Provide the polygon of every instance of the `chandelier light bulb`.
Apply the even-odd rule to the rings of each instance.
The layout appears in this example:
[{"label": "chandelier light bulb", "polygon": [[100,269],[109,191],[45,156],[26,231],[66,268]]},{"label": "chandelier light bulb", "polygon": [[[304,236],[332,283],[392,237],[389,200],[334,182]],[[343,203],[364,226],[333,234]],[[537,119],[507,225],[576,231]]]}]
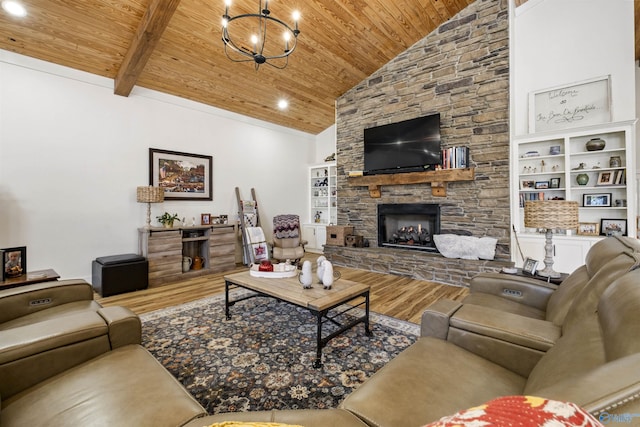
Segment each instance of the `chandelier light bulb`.
[{"label": "chandelier light bulb", "polygon": [[278,101],[278,107],[280,110],[284,110],[287,109],[288,105],[288,101],[284,100],[286,99],[282,99]]},{"label": "chandelier light bulb", "polygon": [[300,12],[296,10],[296,11],[293,12],[292,16],[294,21],[298,21],[299,20],[301,15],[300,16]]}]

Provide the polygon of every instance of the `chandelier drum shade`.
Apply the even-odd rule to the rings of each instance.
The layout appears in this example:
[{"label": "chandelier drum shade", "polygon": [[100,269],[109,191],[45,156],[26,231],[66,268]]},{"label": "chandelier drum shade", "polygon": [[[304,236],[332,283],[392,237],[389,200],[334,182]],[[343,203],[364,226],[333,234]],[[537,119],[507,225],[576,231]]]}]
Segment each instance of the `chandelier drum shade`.
[{"label": "chandelier drum shade", "polygon": [[553,270],[553,252],[552,235],[554,230],[575,230],[578,226],[578,202],[574,201],[556,200],[550,200],[546,201],[529,201],[525,202],[524,213],[524,223],[525,227],[545,230],[545,268],[537,272],[538,275],[553,278],[561,277],[559,273]]},{"label": "chandelier drum shade", "polygon": [[268,5],[269,1],[258,0],[258,13],[249,13],[232,16],[228,13],[232,0],[225,0],[225,10],[222,20],[222,40],[224,44],[225,53],[229,59],[235,62],[254,62],[257,71],[260,65],[265,64],[281,69],[285,68],[288,63],[288,58],[295,49],[297,44],[297,38],[300,33],[298,26],[299,15],[297,11],[293,13],[294,27],[290,26],[282,20],[272,16]]},{"label": "chandelier drum shade", "polygon": [[147,186],[138,186],[136,192],[136,196],[137,202],[142,203],[147,203],[146,228],[150,228],[151,203],[159,203],[164,201],[164,189],[159,187]]}]

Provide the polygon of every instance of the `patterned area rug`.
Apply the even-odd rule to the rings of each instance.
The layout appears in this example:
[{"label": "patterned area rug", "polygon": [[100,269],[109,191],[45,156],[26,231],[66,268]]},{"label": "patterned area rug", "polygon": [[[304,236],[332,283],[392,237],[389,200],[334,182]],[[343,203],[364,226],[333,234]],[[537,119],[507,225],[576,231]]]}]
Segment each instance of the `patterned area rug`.
[{"label": "patterned area rug", "polygon": [[143,333],[143,345],[168,369],[211,414],[237,411],[283,409],[316,409],[336,407],[349,393],[400,352],[415,341],[420,330],[418,325],[371,313],[372,336],[365,335],[362,323],[330,341],[323,351],[323,366],[318,369],[311,367],[315,359],[316,339],[315,317],[307,310],[266,297],[250,298],[231,307],[232,320],[226,321],[224,314],[224,294],[179,306],[142,315]]}]

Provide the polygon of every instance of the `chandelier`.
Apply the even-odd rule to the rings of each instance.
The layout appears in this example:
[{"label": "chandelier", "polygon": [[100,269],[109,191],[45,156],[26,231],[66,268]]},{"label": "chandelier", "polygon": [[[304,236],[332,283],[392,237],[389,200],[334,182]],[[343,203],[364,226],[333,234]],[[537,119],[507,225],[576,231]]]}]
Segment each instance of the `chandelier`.
[{"label": "chandelier", "polygon": [[[268,6],[269,1],[265,0],[263,8],[263,1],[259,0],[259,12],[239,15],[232,17],[228,14],[231,0],[225,0],[225,11],[222,21],[222,38],[225,48],[225,53],[229,59],[235,62],[248,62],[253,61],[257,71],[260,65],[265,64],[281,69],[287,67],[289,55],[294,51],[297,44],[297,38],[300,32],[298,28],[299,12],[295,11],[292,16],[295,24],[293,29],[285,22],[272,16]],[[267,39],[267,32],[281,32],[283,37],[281,41]]]}]

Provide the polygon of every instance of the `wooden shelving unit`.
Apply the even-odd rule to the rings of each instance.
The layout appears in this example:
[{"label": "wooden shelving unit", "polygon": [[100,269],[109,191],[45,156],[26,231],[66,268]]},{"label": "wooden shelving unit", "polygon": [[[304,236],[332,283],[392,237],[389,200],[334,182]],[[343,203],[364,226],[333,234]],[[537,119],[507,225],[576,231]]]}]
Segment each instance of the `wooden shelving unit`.
[{"label": "wooden shelving unit", "polygon": [[360,176],[348,177],[348,184],[351,186],[368,186],[370,197],[377,198],[381,198],[381,187],[384,185],[403,185],[410,184],[431,183],[432,196],[442,197],[446,197],[446,183],[460,181],[473,181],[475,177],[475,168],[467,168],[463,169],[448,169],[436,171],[415,172],[391,174]]}]

